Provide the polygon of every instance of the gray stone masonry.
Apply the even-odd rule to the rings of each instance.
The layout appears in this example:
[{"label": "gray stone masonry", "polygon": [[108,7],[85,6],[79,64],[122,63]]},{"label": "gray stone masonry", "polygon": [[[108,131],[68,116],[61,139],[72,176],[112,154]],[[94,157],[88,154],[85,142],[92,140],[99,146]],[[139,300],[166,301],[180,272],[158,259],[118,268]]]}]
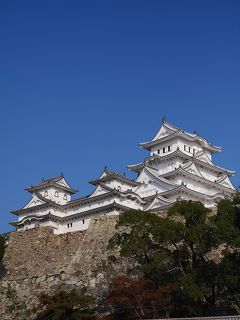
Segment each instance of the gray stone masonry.
[{"label": "gray stone masonry", "polygon": [[[89,293],[98,297],[103,295],[106,290],[112,276],[126,273],[126,266],[129,265],[125,259],[121,258],[117,252],[111,252],[107,251],[108,240],[115,232],[115,225],[118,217],[111,217],[101,217],[97,219],[92,219],[88,230],[56,235],[49,228],[39,227],[31,230],[12,232],[10,236],[7,248],[3,260],[5,269],[5,273],[1,279],[0,308],[0,320],[6,320],[13,319],[6,313],[6,306],[10,304],[6,297],[6,289],[8,285],[16,291],[18,301],[26,303],[28,310],[37,304],[39,294],[43,292],[50,293],[60,286],[69,289],[87,287]],[[109,254],[117,256],[117,263],[112,263],[108,258]],[[18,320],[27,318],[23,313],[22,318],[18,315]]]}]

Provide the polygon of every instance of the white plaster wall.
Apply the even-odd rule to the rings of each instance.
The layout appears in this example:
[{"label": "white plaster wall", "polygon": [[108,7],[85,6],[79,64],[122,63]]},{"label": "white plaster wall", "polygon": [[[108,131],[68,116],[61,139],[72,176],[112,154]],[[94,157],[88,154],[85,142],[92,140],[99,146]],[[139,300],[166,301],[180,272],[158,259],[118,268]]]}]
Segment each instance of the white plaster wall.
[{"label": "white plaster wall", "polygon": [[31,215],[41,216],[47,214],[49,211],[49,209],[44,209],[46,210],[35,210],[32,212],[25,212],[21,214],[18,216],[18,220],[21,221],[22,219]]},{"label": "white plaster wall", "polygon": [[35,220],[33,220],[28,224],[24,225],[24,227],[18,229],[18,231],[23,230],[27,230],[40,227],[49,227],[55,230],[57,230],[58,226],[58,223],[51,221],[45,221],[43,222]]},{"label": "white plaster wall", "polygon": [[33,215],[39,217],[40,217],[49,213],[49,212],[54,215],[61,217],[64,217],[65,215],[65,213],[55,209],[56,208],[46,208],[48,209],[40,210],[35,210],[32,212],[24,212],[23,214],[19,215],[18,221],[19,219],[19,221],[26,217]]},{"label": "white plaster wall", "polygon": [[96,200],[89,203],[87,203],[83,205],[70,208],[65,212],[64,216],[70,216],[77,213],[81,213],[89,210],[94,209],[111,204],[115,201],[116,202],[120,203],[125,206],[128,206],[135,209],[135,208],[139,208],[141,205],[136,203],[137,201],[138,200],[134,200],[128,199],[127,194],[126,196],[120,199],[116,196],[117,197],[111,197],[104,199],[96,201]]},{"label": "white plaster wall", "polygon": [[180,164],[181,166],[183,163],[183,159],[182,161],[178,158],[174,158],[176,159],[169,159],[161,163],[157,163],[153,162],[152,161],[151,166],[159,170],[159,174],[161,175],[168,172],[175,170],[175,168],[178,168]]},{"label": "white plaster wall", "polygon": [[177,142],[178,148],[184,153],[190,156],[194,155],[193,154],[193,153],[188,152],[184,150],[184,145],[185,145],[194,149],[195,149],[195,153],[203,150],[203,149],[199,143],[194,142],[182,139],[183,138],[179,138]]},{"label": "white plaster wall", "polygon": [[[51,199],[50,200],[62,205],[67,203],[67,202],[71,200],[71,195],[65,192],[60,189],[52,187],[51,188],[47,188],[40,191],[40,194],[47,199]],[[47,196],[45,196],[45,191],[49,192]],[[58,194],[58,198],[55,194],[57,190]],[[63,198],[66,196],[66,199]]]},{"label": "white plaster wall", "polygon": [[158,192],[159,193],[166,191],[166,189],[160,188],[153,184],[143,184],[134,191],[142,197],[142,198],[154,195]]},{"label": "white plaster wall", "polygon": [[217,178],[217,172],[215,172],[204,167],[203,166],[201,167],[198,165],[197,167],[200,172],[205,179],[215,182],[215,181]]},{"label": "white plaster wall", "polygon": [[[176,150],[176,146],[173,141],[170,141],[166,142],[160,143],[152,147],[150,153],[151,155],[156,154],[160,156],[167,155],[165,154],[170,154],[172,152]],[[166,151],[168,152],[163,153],[163,148],[168,148],[169,145],[171,147],[171,151]],[[159,153],[158,154],[158,149],[161,152]]]},{"label": "white plaster wall", "polygon": [[114,180],[112,180],[104,182],[105,185],[114,189],[115,188],[117,190],[124,191],[131,190],[133,187],[123,182]]},{"label": "white plaster wall", "polygon": [[169,196],[169,200],[173,201],[174,202],[178,200],[176,199],[182,198],[180,199],[184,200],[201,201],[206,207],[211,208],[209,207],[214,207],[215,205],[215,201],[210,199],[211,200],[206,200],[202,198],[193,196],[193,195],[179,193],[179,194],[174,195],[170,197]]},{"label": "white plaster wall", "polygon": [[181,175],[176,176],[178,177],[173,177],[172,181],[173,181],[179,184],[180,185],[182,184],[182,180],[187,187],[188,188],[198,192],[208,195],[213,195],[217,193],[218,191],[215,187],[215,189],[211,186],[207,185],[197,181],[198,180],[188,178]]},{"label": "white plaster wall", "polygon": [[[216,194],[217,193],[221,193],[223,190],[219,184],[216,184],[213,186],[201,182],[194,179],[189,178],[182,175],[179,175],[175,177],[174,176],[172,180],[180,185],[182,182],[183,181],[185,185],[186,183],[187,188],[191,189],[198,192],[211,196]],[[224,190],[224,192],[226,195],[230,195],[231,194],[231,190],[228,191]]]},{"label": "white plaster wall", "polygon": [[89,198],[97,196],[103,194],[107,193],[108,191],[101,186],[99,184],[96,188],[89,197]]},{"label": "white plaster wall", "polygon": [[[75,219],[70,219],[62,224],[59,225],[58,229],[54,231],[55,234],[68,233],[66,232],[82,231],[88,229],[91,218],[90,217],[86,218],[82,217],[81,218]],[[71,224],[72,222],[72,228],[70,225],[68,228],[68,224]]]},{"label": "white plaster wall", "polygon": [[[150,153],[153,154],[158,154],[158,150],[160,150],[165,147],[171,146],[171,151],[169,152],[162,153],[162,151],[161,150],[159,156],[163,156],[172,152],[176,151],[178,147],[182,152],[183,152],[191,156],[193,154],[184,150],[184,145],[186,145],[196,150],[196,152],[200,151],[204,150],[203,149],[199,143],[197,142],[185,140],[182,138],[178,137],[165,142],[161,142],[158,144],[152,147]],[[208,154],[209,156],[209,151]]]}]

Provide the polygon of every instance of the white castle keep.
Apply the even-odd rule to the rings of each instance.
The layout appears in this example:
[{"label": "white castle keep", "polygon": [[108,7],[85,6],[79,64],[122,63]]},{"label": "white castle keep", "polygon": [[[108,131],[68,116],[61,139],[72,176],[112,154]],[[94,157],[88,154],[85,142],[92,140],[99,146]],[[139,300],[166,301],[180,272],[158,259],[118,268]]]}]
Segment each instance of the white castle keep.
[{"label": "white castle keep", "polygon": [[128,165],[128,169],[137,173],[137,180],[132,180],[123,175],[109,170],[106,167],[98,179],[89,182],[96,187],[92,194],[72,201],[70,197],[78,191],[71,188],[63,175],[43,181],[25,190],[32,194],[32,198],[21,210],[11,211],[18,217],[18,221],[9,223],[18,230],[24,230],[41,226],[50,227],[57,234],[87,229],[91,218],[106,215],[117,215],[125,211],[133,209],[156,212],[169,207],[178,199],[201,201],[205,206],[210,208],[215,206],[217,201],[223,198],[232,196],[236,191],[229,178],[235,172],[214,165],[212,161],[212,154],[221,151],[220,147],[212,146],[207,140],[195,133],[193,134],[179,129],[163,120],[162,127],[150,142],[139,143],[141,147],[149,151],[150,155],[142,162],[134,165]]}]

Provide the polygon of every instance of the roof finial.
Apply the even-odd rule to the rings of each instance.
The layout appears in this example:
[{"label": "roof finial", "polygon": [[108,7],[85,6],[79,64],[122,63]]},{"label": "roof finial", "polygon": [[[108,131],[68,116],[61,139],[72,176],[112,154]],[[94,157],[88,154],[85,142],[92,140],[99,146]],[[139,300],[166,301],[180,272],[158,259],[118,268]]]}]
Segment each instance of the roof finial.
[{"label": "roof finial", "polygon": [[104,171],[108,170],[107,169],[107,166],[105,164]]},{"label": "roof finial", "polygon": [[64,176],[62,171],[61,173],[61,177],[63,177]]},{"label": "roof finial", "polygon": [[162,123],[163,125],[166,121],[166,117],[165,114],[162,118]]}]

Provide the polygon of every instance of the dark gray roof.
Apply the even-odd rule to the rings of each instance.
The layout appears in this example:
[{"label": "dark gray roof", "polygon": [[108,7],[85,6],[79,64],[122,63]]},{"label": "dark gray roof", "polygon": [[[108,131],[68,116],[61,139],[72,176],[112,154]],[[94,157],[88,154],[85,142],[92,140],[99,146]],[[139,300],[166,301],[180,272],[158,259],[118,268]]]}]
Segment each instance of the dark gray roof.
[{"label": "dark gray roof", "polygon": [[47,179],[46,180],[44,179],[39,183],[35,185],[31,185],[31,187],[24,189],[29,192],[33,192],[39,190],[40,190],[49,186],[54,186],[58,188],[63,190],[72,194],[76,193],[79,190],[74,189],[70,187],[70,188],[64,186],[58,183],[60,180],[64,178],[65,179],[63,175],[59,176]]},{"label": "dark gray roof", "polygon": [[107,169],[106,169],[103,171],[107,174],[104,177],[89,181],[90,184],[97,185],[103,182],[111,180],[119,180],[128,184],[135,186],[139,185],[139,183],[135,181],[130,179],[125,176],[113,171],[111,171]]}]

